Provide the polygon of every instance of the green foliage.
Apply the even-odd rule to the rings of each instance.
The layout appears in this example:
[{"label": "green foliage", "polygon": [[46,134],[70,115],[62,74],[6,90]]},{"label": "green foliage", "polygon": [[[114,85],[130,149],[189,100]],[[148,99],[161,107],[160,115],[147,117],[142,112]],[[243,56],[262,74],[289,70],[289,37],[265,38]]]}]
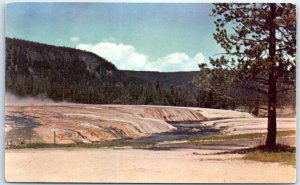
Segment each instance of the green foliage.
[{"label": "green foliage", "polygon": [[[235,73],[234,81],[239,81],[239,86],[247,88],[263,94],[267,91],[266,86],[268,86],[268,76],[266,75],[271,69],[274,73],[274,79],[279,82],[285,83],[289,85],[294,85],[295,81],[296,53],[296,10],[295,5],[286,3],[276,4],[254,3],[222,3],[214,5],[212,16],[215,17],[216,33],[214,33],[214,38],[221,46],[225,51],[220,58],[211,58],[211,64],[217,69],[229,69]],[[270,53],[270,45],[271,41],[270,30],[274,31],[274,42],[275,46],[274,57]],[[242,84],[240,81],[250,79],[256,82],[254,85]],[[275,16],[271,12],[271,6],[274,6]]]},{"label": "green foliage", "polygon": [[[211,64],[217,69],[227,68],[234,72],[234,85],[245,89],[254,91],[263,95],[267,96],[268,106],[268,133],[265,145],[271,148],[276,145],[276,114],[278,93],[295,88],[296,60],[296,5],[285,3],[278,4],[274,3],[243,3],[239,4],[235,3],[230,4],[222,3],[215,5],[212,16],[216,18],[215,24],[216,28],[215,39],[225,51],[221,58],[211,59]],[[249,79],[255,82],[254,84],[248,84]],[[256,105],[260,100],[255,100]]]},{"label": "green foliage", "polygon": [[264,162],[277,162],[284,163],[284,164],[296,166],[296,156],[295,152],[286,152],[274,153],[257,151],[255,152],[247,153],[243,158],[243,159],[255,161]]},{"label": "green foliage", "polygon": [[[224,141],[230,140],[247,139],[254,139],[264,137],[268,134],[264,133],[247,133],[249,134],[244,134],[228,135],[224,135],[210,136],[206,136],[198,138],[193,138],[188,141],[192,142],[196,142],[211,141],[215,141],[219,140]],[[296,135],[296,131],[294,130],[288,130],[286,131],[278,131],[277,136],[280,137],[288,136],[292,136]]]},{"label": "green foliage", "polygon": [[[114,65],[102,58],[91,53],[69,48],[53,46],[21,40],[6,38],[6,89],[22,97],[31,96],[37,96],[48,97],[56,101],[61,101],[98,104],[138,104],[161,105],[186,106],[193,106],[211,108],[234,109],[236,106],[245,104],[241,101],[237,101],[238,98],[232,99],[231,96],[242,97],[247,93],[241,89],[235,88],[228,85],[229,79],[234,74],[229,70],[220,71],[216,69],[212,70],[207,69],[205,70],[190,72],[172,72],[168,73],[160,72],[132,71],[118,71]],[[220,95],[219,91],[214,91],[217,87],[223,92],[228,92],[230,96]],[[208,85],[199,85],[199,80],[201,80]],[[281,99],[285,101],[287,96],[282,96]],[[191,82],[195,79],[195,84]]]},{"label": "green foliage", "polygon": [[[212,93],[216,96],[222,97],[223,100],[231,101],[238,105],[247,105],[258,109],[272,101],[272,105],[276,105],[276,98],[271,98],[279,96],[282,101],[284,95],[279,94],[288,91],[290,95],[295,90],[296,48],[296,10],[295,5],[286,3],[277,4],[259,3],[215,3],[211,14],[215,19],[216,32],[214,34],[214,38],[217,42],[225,51],[218,56],[214,56],[209,59],[213,69],[208,68],[206,64],[199,64],[202,76],[194,82],[202,89]],[[295,101],[295,96],[288,97]]]},{"label": "green foliage", "polygon": [[284,164],[296,166],[296,148],[291,146],[283,145],[278,144],[271,148],[269,148],[265,146],[259,146],[252,148],[242,149],[234,151],[232,152],[235,153],[245,154],[245,155],[242,159],[257,161],[264,162],[279,162]]},{"label": "green foliage", "polygon": [[[193,106],[198,105],[194,97],[195,89],[190,86],[185,86],[185,82],[193,79],[195,73],[172,73],[170,80],[167,73],[150,72],[148,73],[136,74],[130,71],[119,71],[114,65],[102,58],[92,53],[64,47],[58,47],[37,43],[15,39],[6,38],[6,90],[23,97],[43,95],[56,101],[61,101],[96,104],[139,104],[162,105]],[[148,75],[152,80],[147,80],[142,74]],[[180,79],[178,83],[175,79]],[[159,81],[162,76],[162,82]]]},{"label": "green foliage", "polygon": [[157,142],[148,142],[142,141],[144,142],[138,141],[128,141],[117,140],[113,141],[109,141],[100,143],[88,143],[90,144],[84,143],[62,144],[39,143],[21,144],[23,145],[12,146],[9,148],[14,149],[33,148],[33,149],[46,148],[75,148],[73,147],[82,148],[100,148],[119,147],[124,147],[141,148],[145,148],[154,147],[156,143]]}]

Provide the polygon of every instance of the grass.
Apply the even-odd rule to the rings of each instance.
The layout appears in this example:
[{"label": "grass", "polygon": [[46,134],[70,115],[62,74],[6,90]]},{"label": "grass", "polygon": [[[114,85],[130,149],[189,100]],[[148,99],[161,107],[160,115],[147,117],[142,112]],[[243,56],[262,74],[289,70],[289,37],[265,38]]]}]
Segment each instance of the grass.
[{"label": "grass", "polygon": [[284,164],[296,166],[296,148],[294,147],[283,145],[276,145],[276,146],[272,148],[268,148],[265,146],[257,146],[259,147],[245,149],[237,150],[234,152],[240,153],[244,153],[245,155],[242,159],[264,162],[279,162]]},{"label": "grass", "polygon": [[[206,136],[198,138],[192,138],[187,140],[190,142],[194,142],[211,141],[221,140],[224,141],[228,140],[245,139],[252,139],[264,137],[266,136],[266,133],[248,133],[250,134],[246,134],[228,135],[210,136]],[[277,133],[277,137],[289,136],[297,134],[295,130],[289,130],[287,131],[278,131]]]},{"label": "grass", "polygon": [[134,148],[141,148],[152,147],[157,143],[155,142],[143,142],[119,141],[108,141],[110,142],[96,143],[92,143],[90,144],[86,143],[66,144],[56,144],[42,143],[38,143],[24,144],[16,146],[11,146],[10,148],[14,149],[31,148],[66,148],[70,147],[87,148],[96,148],[115,147],[123,147],[128,146]]},{"label": "grass", "polygon": [[265,152],[255,151],[257,152],[247,153],[243,158],[243,159],[256,161],[265,162],[278,162],[283,163],[288,165],[292,165],[295,166],[296,164],[296,157],[295,153],[287,152],[274,153],[272,152]]},{"label": "grass", "polygon": [[[134,148],[149,148],[154,147],[158,143],[151,141],[147,142],[139,141],[126,141],[118,140],[116,141],[112,141],[100,143],[93,143],[89,144],[85,143],[67,144],[59,144],[39,143],[23,144],[16,146],[11,146],[10,148],[18,149],[27,148],[55,148],[72,147],[93,148],[115,147],[126,147],[126,146]],[[228,135],[210,136],[203,136],[205,137],[187,139],[187,141],[191,142],[192,143],[196,142],[211,141],[222,141],[240,139],[253,139],[262,137],[266,137],[266,133],[253,133],[249,134]],[[290,131],[278,131],[276,136],[280,137],[294,135],[296,134],[296,131],[292,130],[288,130]]]}]

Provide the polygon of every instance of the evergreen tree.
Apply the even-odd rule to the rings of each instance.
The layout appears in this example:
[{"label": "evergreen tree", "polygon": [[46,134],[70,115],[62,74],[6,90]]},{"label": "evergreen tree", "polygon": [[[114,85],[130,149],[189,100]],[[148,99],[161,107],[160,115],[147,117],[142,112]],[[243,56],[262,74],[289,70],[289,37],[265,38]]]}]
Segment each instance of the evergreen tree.
[{"label": "evergreen tree", "polygon": [[[225,77],[223,82],[228,84],[232,88],[239,87],[259,93],[267,97],[268,111],[268,132],[266,142],[266,146],[271,148],[276,146],[276,119],[277,97],[279,93],[292,89],[295,83],[295,73],[296,63],[295,59],[296,51],[296,10],[295,5],[284,3],[279,4],[271,3],[241,3],[237,4],[233,3],[219,3],[214,5],[212,16],[215,16],[216,33],[214,33],[214,37],[217,42],[225,51],[219,58],[209,58],[216,72],[226,69],[232,72],[229,77]],[[207,66],[201,63],[200,68],[207,71]],[[229,82],[225,81],[229,79]]]}]

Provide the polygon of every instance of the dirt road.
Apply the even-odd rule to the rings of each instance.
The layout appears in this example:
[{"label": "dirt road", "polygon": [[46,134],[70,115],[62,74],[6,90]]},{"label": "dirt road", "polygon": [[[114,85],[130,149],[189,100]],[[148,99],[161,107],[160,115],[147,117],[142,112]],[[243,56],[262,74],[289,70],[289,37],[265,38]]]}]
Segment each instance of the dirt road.
[{"label": "dirt road", "polygon": [[[160,151],[133,149],[24,149],[22,150],[6,150],[5,167],[6,165],[5,174],[7,181],[24,182],[125,182],[213,182],[217,183],[222,182],[231,182],[250,183],[257,182],[262,183],[266,182],[287,183],[295,182],[295,177],[296,169],[291,166],[287,166],[276,163],[266,163],[246,161],[239,159],[242,155],[236,154],[211,155],[218,151],[206,150],[185,149],[165,151]],[[211,154],[209,155],[200,155],[202,154]]]}]

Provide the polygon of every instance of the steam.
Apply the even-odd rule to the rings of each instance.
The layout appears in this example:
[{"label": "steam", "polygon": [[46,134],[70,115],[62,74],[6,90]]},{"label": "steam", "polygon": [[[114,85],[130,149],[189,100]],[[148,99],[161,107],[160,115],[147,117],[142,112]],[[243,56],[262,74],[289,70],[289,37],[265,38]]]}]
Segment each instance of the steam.
[{"label": "steam", "polygon": [[[38,94],[37,96],[33,97],[29,96],[25,97],[20,97],[10,92],[6,92],[5,95],[5,105],[44,105],[53,104],[57,104],[57,102],[55,102],[47,97],[46,94]],[[64,102],[59,102],[62,103],[66,103]]]}]

